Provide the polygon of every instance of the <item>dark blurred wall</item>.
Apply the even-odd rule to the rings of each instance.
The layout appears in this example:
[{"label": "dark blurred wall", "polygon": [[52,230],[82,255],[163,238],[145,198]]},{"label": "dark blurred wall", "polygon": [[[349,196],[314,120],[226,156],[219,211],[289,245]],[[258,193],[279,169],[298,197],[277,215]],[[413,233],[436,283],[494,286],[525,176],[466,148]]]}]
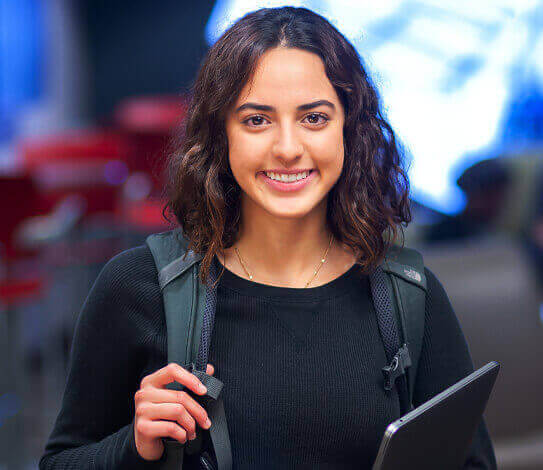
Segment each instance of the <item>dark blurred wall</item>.
[{"label": "dark blurred wall", "polygon": [[204,28],[215,2],[202,0],[196,1],[162,0],[154,2],[147,0],[76,0],[75,15],[81,29],[82,41],[88,69],[88,92],[86,100],[86,118],[100,120],[109,114],[117,102],[127,96],[146,94],[179,93],[190,86],[204,54],[208,48],[204,35]]}]

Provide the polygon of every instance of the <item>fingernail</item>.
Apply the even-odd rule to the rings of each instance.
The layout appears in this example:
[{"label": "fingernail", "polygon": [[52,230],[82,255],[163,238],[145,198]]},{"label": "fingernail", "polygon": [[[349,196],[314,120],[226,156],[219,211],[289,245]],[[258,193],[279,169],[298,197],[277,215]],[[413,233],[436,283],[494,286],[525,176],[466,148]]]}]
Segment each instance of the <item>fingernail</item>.
[{"label": "fingernail", "polygon": [[211,422],[208,417],[205,423],[206,430],[207,429],[209,429],[211,425]]},{"label": "fingernail", "polygon": [[203,393],[207,392],[207,388],[202,384],[200,382],[200,385],[198,387],[199,391]]},{"label": "fingernail", "polygon": [[191,436],[190,435],[189,440],[193,440],[196,439],[196,434],[195,434]]}]

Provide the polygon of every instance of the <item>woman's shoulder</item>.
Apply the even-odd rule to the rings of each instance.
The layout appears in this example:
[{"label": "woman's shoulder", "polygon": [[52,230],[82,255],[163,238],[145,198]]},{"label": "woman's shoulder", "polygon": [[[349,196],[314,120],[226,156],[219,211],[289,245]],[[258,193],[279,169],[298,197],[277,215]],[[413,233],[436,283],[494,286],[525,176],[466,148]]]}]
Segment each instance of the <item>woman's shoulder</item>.
[{"label": "woman's shoulder", "polygon": [[150,250],[147,245],[143,244],[125,250],[112,257],[103,267],[95,282],[95,288],[99,287],[117,295],[123,296],[144,295],[160,295],[160,290],[158,282],[158,275],[154,260]]},{"label": "woman's shoulder", "polygon": [[143,245],[122,251],[110,259],[101,270],[93,284],[82,307],[79,317],[76,332],[78,340],[90,344],[94,341],[107,343],[134,344],[154,337],[164,323],[162,295],[158,284],[157,273],[152,256],[148,248]]},{"label": "woman's shoulder", "polygon": [[156,270],[151,252],[149,248],[145,243],[141,245],[132,247],[123,250],[111,257],[104,267],[107,271],[130,270],[131,272],[138,270],[142,272],[149,271]]},{"label": "woman's shoulder", "polygon": [[427,293],[436,296],[443,298],[446,294],[444,287],[436,275],[428,266],[424,265],[424,272],[426,279],[426,285]]}]

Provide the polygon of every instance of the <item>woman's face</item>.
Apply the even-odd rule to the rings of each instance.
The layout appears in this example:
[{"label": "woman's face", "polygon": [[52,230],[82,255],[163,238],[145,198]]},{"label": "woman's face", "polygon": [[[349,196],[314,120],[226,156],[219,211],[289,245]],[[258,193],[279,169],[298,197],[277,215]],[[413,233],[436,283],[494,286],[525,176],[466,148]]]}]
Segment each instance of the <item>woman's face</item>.
[{"label": "woman's face", "polygon": [[[344,157],[343,133],[344,111],[340,101],[325,73],[323,62],[318,55],[304,50],[278,47],[267,51],[260,59],[255,74],[242,90],[236,102],[226,117],[226,129],[229,151],[229,161],[233,175],[243,191],[244,207],[254,209],[260,208],[275,216],[285,218],[297,218],[305,216],[317,207],[326,209],[326,196],[341,174]],[[279,172],[312,170],[306,180],[299,180],[295,183],[273,182],[262,172],[271,171]]]}]

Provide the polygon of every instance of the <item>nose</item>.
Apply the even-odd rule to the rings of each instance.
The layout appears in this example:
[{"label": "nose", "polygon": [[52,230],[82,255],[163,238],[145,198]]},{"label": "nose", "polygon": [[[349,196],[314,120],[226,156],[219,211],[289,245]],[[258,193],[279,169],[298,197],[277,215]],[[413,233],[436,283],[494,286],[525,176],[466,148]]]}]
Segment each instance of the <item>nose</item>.
[{"label": "nose", "polygon": [[273,153],[275,158],[281,162],[284,166],[288,167],[295,163],[302,157],[304,150],[304,146],[297,135],[295,130],[284,125],[279,131],[279,135],[273,146]]}]

